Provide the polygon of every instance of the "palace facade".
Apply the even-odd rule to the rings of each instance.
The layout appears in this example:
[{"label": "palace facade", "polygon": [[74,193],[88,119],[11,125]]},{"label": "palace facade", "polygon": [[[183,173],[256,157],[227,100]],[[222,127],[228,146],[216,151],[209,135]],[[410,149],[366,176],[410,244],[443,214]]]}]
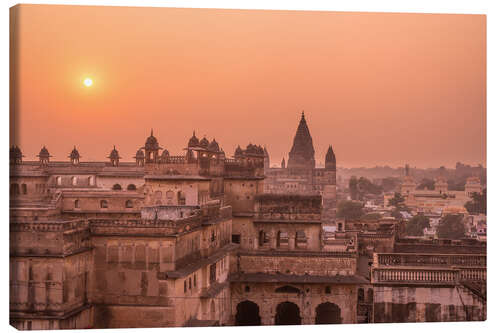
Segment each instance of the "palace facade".
[{"label": "palace facade", "polygon": [[335,221],[335,156],[331,147],[325,157],[325,169],[315,168],[314,150],[306,122],[302,115],[286,169],[269,169],[267,150],[260,146],[248,144],[245,149],[238,147],[230,159],[216,141],[191,135],[182,155],[171,155],[159,142],[152,132],[135,156],[135,163],[124,162],[115,146],[104,162],[84,162],[76,147],[68,154],[68,161],[54,161],[47,148],[42,148],[35,161],[26,161],[19,147],[12,147],[10,154],[10,323],[17,328],[25,330],[40,329],[154,327],[235,325],[310,324],[410,321],[435,321],[484,320],[486,316],[486,248],[484,243],[413,243],[399,239],[401,224],[396,220],[363,222]]}]

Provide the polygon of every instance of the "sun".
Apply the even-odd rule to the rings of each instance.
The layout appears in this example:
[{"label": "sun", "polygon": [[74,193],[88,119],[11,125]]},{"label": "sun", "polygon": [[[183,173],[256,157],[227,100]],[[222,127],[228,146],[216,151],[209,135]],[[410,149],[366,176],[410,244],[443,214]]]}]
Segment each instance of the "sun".
[{"label": "sun", "polygon": [[93,80],[90,78],[85,78],[83,82],[83,84],[87,87],[89,87],[93,85]]}]

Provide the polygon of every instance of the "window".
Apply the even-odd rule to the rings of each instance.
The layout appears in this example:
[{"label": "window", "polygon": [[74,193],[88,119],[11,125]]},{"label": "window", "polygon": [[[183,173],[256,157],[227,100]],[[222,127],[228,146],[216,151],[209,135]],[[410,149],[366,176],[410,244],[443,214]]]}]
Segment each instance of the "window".
[{"label": "window", "polygon": [[246,285],[245,288],[245,292],[250,292],[250,286]]},{"label": "window", "polygon": [[186,294],[187,290],[187,282],[188,281],[184,280],[184,291]]},{"label": "window", "polygon": [[21,193],[23,194],[27,194],[27,186],[26,184],[22,184],[21,187]]},{"label": "window", "polygon": [[269,239],[267,233],[265,231],[261,230],[259,233],[259,246],[263,246],[269,243]]},{"label": "window", "polygon": [[193,278],[193,284],[196,289],[197,286],[197,275],[195,274]]},{"label": "window", "polygon": [[304,231],[297,231],[296,234],[296,243],[295,241],[296,248],[306,248],[307,246],[307,240],[306,235]]},{"label": "window", "polygon": [[232,243],[239,244],[241,243],[241,235],[237,234],[233,234],[232,237]]},{"label": "window", "polygon": [[122,188],[120,184],[114,184],[112,188],[112,190],[117,190],[115,191],[122,190]]},{"label": "window", "polygon": [[101,200],[100,203],[100,207],[103,208],[108,208],[108,204],[106,200]]},{"label": "window", "polygon": [[191,290],[192,289],[192,285],[191,276],[189,279],[189,290]]},{"label": "window", "polygon": [[133,208],[133,204],[131,200],[127,200],[125,204],[125,207],[128,208]]},{"label": "window", "polygon": [[214,242],[216,238],[215,235],[215,233],[212,229],[211,236],[211,241]]},{"label": "window", "polygon": [[134,184],[130,184],[127,186],[127,190],[130,191],[136,191],[137,188],[136,187]]},{"label": "window", "polygon": [[61,176],[57,176],[56,178],[56,182],[57,186],[61,186],[62,184],[62,180]]},{"label": "window", "polygon": [[90,186],[94,186],[94,178],[93,176],[89,176],[87,180],[88,180],[88,185]]},{"label": "window", "polygon": [[72,178],[71,176],[71,182],[73,186],[76,186],[77,184],[77,177],[73,176]]},{"label": "window", "polygon": [[80,208],[80,203],[78,199],[74,201],[74,208]]},{"label": "window", "polygon": [[279,231],[277,237],[277,246],[278,248],[283,247],[287,247],[288,245],[288,233],[286,232]]},{"label": "window", "polygon": [[185,205],[186,203],[185,194],[180,191],[178,192],[177,193],[178,205]]},{"label": "window", "polygon": [[330,286],[326,286],[325,289],[325,294],[331,294],[331,287]]},{"label": "window", "polygon": [[210,272],[209,277],[210,283],[215,282],[216,278],[216,263],[215,263],[211,265],[210,266]]}]

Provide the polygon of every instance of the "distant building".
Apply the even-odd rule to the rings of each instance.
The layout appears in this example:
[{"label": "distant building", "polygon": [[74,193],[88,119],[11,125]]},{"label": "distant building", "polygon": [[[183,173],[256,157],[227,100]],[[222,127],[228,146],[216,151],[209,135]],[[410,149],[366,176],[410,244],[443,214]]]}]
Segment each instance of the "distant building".
[{"label": "distant building", "polygon": [[292,147],[289,153],[288,163],[285,165],[285,159],[282,160],[281,168],[265,168],[264,193],[271,193],[280,194],[289,193],[294,194],[321,195],[323,208],[322,217],[323,224],[335,224],[336,204],[336,157],[330,144],[329,148],[325,156],[325,167],[322,168],[316,167],[314,144],[303,112],[293,141]]}]

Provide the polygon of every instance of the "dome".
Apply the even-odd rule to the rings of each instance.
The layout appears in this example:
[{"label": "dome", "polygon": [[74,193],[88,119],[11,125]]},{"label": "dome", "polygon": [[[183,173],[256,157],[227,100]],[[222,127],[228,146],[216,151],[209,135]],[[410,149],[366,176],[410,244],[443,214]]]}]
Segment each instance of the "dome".
[{"label": "dome", "polygon": [[205,136],[204,138],[200,140],[199,145],[204,148],[207,148],[209,144],[209,142],[206,138]]},{"label": "dome", "polygon": [[17,146],[12,146],[10,149],[10,158],[13,159],[21,159],[23,156],[21,151],[19,147]]},{"label": "dome", "polygon": [[109,156],[108,157],[108,158],[113,159],[120,159],[120,157],[118,151],[117,152],[115,145],[112,151],[111,151]]},{"label": "dome", "polygon": [[47,158],[51,157],[46,147],[44,145],[37,156],[38,157],[43,158]]},{"label": "dome", "polygon": [[208,149],[211,151],[218,152],[219,150],[219,146],[217,142],[216,142],[214,138],[213,141],[208,145]]},{"label": "dome", "polygon": [[76,150],[76,146],[75,145],[69,156],[70,159],[79,159],[80,155],[77,149]]},{"label": "dome", "polygon": [[147,138],[144,149],[145,148],[147,150],[156,150],[160,149],[157,139],[153,136],[153,130],[151,130],[151,135]]},{"label": "dome", "polygon": [[169,157],[169,153],[168,150],[165,149],[165,151],[164,149],[161,155],[161,158],[167,158]]},{"label": "dome", "polygon": [[200,143],[199,140],[196,136],[194,131],[193,132],[193,136],[189,139],[188,146],[189,147],[197,147],[199,144]]}]

